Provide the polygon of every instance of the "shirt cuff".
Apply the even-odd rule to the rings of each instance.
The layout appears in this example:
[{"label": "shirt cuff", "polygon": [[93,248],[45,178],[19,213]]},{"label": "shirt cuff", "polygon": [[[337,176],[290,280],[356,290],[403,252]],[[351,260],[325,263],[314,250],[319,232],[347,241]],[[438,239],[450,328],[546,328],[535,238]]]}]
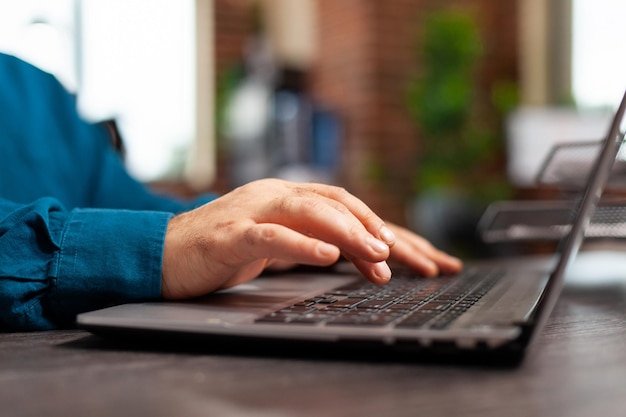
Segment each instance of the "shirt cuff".
[{"label": "shirt cuff", "polygon": [[61,240],[60,250],[52,267],[51,309],[60,321],[73,320],[75,315],[82,312],[131,301],[157,299],[161,298],[161,282],[163,249],[166,230],[172,213],[160,212],[99,209],[74,209],[67,220]]}]

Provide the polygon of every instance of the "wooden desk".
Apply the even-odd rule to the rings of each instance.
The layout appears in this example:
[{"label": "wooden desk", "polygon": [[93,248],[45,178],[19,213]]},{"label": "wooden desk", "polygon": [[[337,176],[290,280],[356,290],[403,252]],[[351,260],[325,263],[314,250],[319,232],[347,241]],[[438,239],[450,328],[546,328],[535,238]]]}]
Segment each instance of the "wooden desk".
[{"label": "wooden desk", "polygon": [[82,331],[62,331],[20,334],[0,334],[0,407],[2,416],[134,416],[178,416],[312,416],[338,417],[389,416],[621,416],[626,415],[626,280],[601,282],[592,286],[568,285],[549,323],[531,353],[519,368],[510,369],[322,358],[290,357],[207,351],[177,352],[115,347],[103,340]]}]

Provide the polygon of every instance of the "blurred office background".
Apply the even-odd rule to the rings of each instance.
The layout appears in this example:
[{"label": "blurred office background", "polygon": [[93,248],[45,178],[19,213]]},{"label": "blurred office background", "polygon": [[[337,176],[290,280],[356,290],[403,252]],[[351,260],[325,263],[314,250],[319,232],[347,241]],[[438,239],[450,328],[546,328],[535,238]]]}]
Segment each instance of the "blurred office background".
[{"label": "blurred office background", "polygon": [[125,161],[133,175],[159,189],[186,195],[207,190],[222,192],[256,178],[271,177],[328,182],[344,186],[392,221],[412,227],[448,250],[454,238],[473,242],[477,217],[491,201],[515,198],[542,198],[554,191],[537,188],[536,175],[554,143],[597,140],[604,134],[611,112],[626,87],[626,56],[620,53],[626,29],[621,22],[626,5],[617,0],[338,0],[0,0],[0,50],[15,54],[55,74],[69,90],[78,94],[80,110],[91,121],[113,121],[123,139]]}]

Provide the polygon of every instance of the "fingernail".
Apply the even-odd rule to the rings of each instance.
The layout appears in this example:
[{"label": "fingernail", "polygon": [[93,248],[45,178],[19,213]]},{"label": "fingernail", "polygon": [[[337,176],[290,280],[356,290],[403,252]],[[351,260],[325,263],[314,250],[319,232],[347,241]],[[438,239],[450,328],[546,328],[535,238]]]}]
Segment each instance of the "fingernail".
[{"label": "fingernail", "polygon": [[387,227],[384,225],[380,227],[379,232],[379,236],[384,242],[388,244],[392,244],[395,243],[396,237],[394,233]]},{"label": "fingernail", "polygon": [[331,256],[335,255],[337,251],[337,247],[331,244],[327,243],[322,243],[318,245],[318,250],[321,255],[325,257]]},{"label": "fingernail", "polygon": [[387,244],[373,237],[369,236],[368,236],[367,241],[368,245],[376,252],[379,253],[383,253],[388,252],[389,248]]},{"label": "fingernail", "polygon": [[391,276],[391,271],[387,263],[383,261],[375,264],[374,267],[373,271],[375,276],[379,281],[386,282],[390,280]]},{"label": "fingernail", "polygon": [[426,261],[425,264],[426,269],[427,267],[426,275],[429,276],[436,276],[438,273],[439,275],[439,267],[434,262],[430,261]]},{"label": "fingernail", "polygon": [[451,256],[451,261],[459,266],[459,267],[462,266],[463,262],[460,258],[455,257]]}]

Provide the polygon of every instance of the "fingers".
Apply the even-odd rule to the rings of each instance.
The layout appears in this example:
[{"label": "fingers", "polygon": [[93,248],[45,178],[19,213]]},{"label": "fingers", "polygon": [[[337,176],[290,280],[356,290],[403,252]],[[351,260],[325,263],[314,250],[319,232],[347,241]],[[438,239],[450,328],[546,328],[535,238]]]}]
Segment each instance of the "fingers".
[{"label": "fingers", "polygon": [[338,201],[304,189],[293,195],[276,200],[273,206],[262,220],[271,223],[280,224],[305,235],[314,237],[337,246],[345,253],[354,258],[361,258],[371,262],[379,262],[389,257],[389,245],[372,234],[358,217],[346,206]]},{"label": "fingers", "polygon": [[[457,258],[449,255],[444,252],[437,249],[425,239],[408,230],[397,227],[389,224],[397,237],[397,242],[391,250],[390,259],[411,269],[422,276],[433,277],[442,274],[451,274],[458,273],[462,268],[462,262]],[[372,263],[362,259],[346,257],[353,262],[356,267],[367,279],[376,284],[384,284],[388,282],[392,274],[386,262]]]},{"label": "fingers", "polygon": [[321,184],[309,184],[308,188],[318,194],[341,203],[345,206],[366,229],[371,234],[389,246],[394,246],[396,237],[391,229],[387,227],[384,221],[378,216],[361,200],[351,194],[341,187],[330,186]]},{"label": "fingers", "polygon": [[370,281],[376,284],[385,284],[391,279],[392,273],[386,261],[383,261],[375,263],[368,262],[361,259],[356,258],[352,259],[348,258],[355,266],[364,277]]},{"label": "fingers", "polygon": [[238,249],[247,253],[250,260],[262,258],[273,259],[278,259],[283,263],[290,263],[326,266],[336,262],[341,254],[338,247],[315,238],[309,237],[281,225],[265,223],[255,225],[246,230],[244,234],[244,247]]},{"label": "fingers", "polygon": [[422,237],[408,230],[392,225],[388,225],[398,237],[398,242],[394,247],[391,256],[393,260],[405,265],[410,268],[425,276],[435,276],[439,274],[451,274],[459,272],[462,268],[462,263],[458,258],[451,256],[436,248],[428,241]]},{"label": "fingers", "polygon": [[[380,218],[373,213],[364,203],[341,188],[316,184],[299,184],[293,186],[284,198],[277,198],[264,216],[257,219],[267,222],[256,227],[250,236],[254,236],[255,245],[265,249],[254,252],[255,256],[266,256],[276,258],[278,252],[281,262],[294,262],[317,265],[324,265],[329,263],[320,263],[320,258],[314,255],[311,248],[292,251],[298,241],[304,245],[309,244],[301,240],[300,234],[330,243],[352,261],[360,272],[369,280],[378,284],[387,283],[391,276],[391,272],[385,260],[388,259],[390,246],[395,244],[396,237]],[[271,235],[270,230],[281,233],[285,240],[274,239],[278,236]],[[284,230],[270,228],[270,224],[284,226]],[[293,184],[287,183],[279,184],[288,188]],[[338,258],[332,257],[332,263]]]},{"label": "fingers", "polygon": [[371,281],[377,283],[386,283],[391,274],[385,262],[389,256],[425,276],[432,276],[457,272],[463,267],[460,261],[435,248],[426,240],[410,231],[391,224],[387,225],[360,200],[341,188],[319,184],[297,184],[278,181],[272,185],[288,190],[284,193],[275,192],[282,198],[277,198],[266,213],[265,221],[279,224],[303,234],[332,244],[341,250],[345,257],[352,261],[360,272]]},{"label": "fingers", "polygon": [[248,281],[262,271],[260,270],[254,272],[244,270],[259,260],[264,260],[262,269],[272,266],[280,266],[300,264],[319,266],[327,266],[336,262],[340,255],[339,249],[335,246],[317,239],[305,236],[281,225],[264,223],[253,225],[242,234],[244,240],[238,245],[239,263],[246,266],[240,267],[240,271],[224,281],[220,288],[229,288]]}]

